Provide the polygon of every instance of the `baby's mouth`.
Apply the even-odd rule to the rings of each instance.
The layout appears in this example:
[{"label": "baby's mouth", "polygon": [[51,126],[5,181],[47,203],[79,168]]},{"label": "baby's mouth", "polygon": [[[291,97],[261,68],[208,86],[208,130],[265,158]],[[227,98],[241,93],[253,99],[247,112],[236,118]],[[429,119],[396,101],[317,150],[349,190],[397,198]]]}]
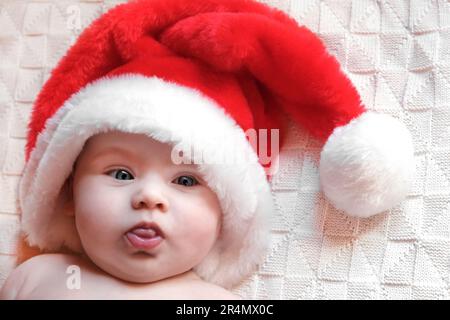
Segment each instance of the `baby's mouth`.
[{"label": "baby's mouth", "polygon": [[157,247],[163,240],[164,236],[161,230],[156,223],[140,223],[125,233],[125,236],[128,241],[134,248],[142,250],[149,250]]}]

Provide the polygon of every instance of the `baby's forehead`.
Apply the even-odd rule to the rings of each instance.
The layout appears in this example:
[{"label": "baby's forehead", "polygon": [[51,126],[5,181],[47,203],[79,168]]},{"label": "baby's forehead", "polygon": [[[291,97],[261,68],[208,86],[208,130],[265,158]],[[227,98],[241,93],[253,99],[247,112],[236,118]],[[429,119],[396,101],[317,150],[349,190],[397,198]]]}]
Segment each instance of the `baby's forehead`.
[{"label": "baby's forehead", "polygon": [[112,146],[133,144],[142,145],[148,144],[150,145],[157,144],[155,145],[169,146],[169,144],[161,142],[155,139],[151,136],[147,134],[141,133],[131,133],[114,130],[109,132],[99,133],[94,135],[89,138],[85,144],[89,147]]},{"label": "baby's forehead", "polygon": [[102,133],[89,138],[85,145],[85,151],[90,159],[92,160],[103,157],[120,156],[124,156],[131,159],[151,162],[149,161],[157,159],[168,164],[187,166],[193,168],[198,168],[195,164],[184,163],[180,164],[172,158],[174,146],[172,144],[161,142],[145,134],[126,133],[117,131]]}]

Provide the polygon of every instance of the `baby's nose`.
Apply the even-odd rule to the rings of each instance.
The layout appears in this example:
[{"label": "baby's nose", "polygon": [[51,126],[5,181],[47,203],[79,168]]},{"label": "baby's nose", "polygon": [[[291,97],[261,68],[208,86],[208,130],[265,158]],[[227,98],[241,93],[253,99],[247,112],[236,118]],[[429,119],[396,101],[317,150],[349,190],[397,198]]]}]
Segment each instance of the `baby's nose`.
[{"label": "baby's nose", "polygon": [[169,203],[167,197],[164,193],[163,187],[159,184],[155,182],[151,183],[143,184],[141,188],[133,195],[132,200],[132,207],[137,210],[140,209],[155,210],[159,210],[162,212],[167,212],[169,208]]}]

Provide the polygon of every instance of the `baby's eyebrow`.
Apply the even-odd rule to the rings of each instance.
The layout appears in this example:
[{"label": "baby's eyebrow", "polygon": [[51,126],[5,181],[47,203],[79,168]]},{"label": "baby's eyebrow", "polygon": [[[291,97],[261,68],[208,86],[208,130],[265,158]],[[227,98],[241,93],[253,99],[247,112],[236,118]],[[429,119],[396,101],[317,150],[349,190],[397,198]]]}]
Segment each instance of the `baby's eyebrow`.
[{"label": "baby's eyebrow", "polygon": [[121,154],[126,156],[128,157],[135,158],[138,156],[134,152],[123,148],[117,147],[108,147],[110,148],[106,148],[95,154],[92,158],[92,160],[99,159],[97,158],[103,157],[109,154]]},{"label": "baby's eyebrow", "polygon": [[[100,158],[109,154],[119,154],[123,155],[128,158],[136,160],[140,160],[142,159],[145,163],[145,160],[136,153],[134,151],[119,147],[113,146],[114,147],[109,147],[102,150],[92,156],[92,161],[96,160]],[[194,164],[186,163],[174,164],[172,161],[171,164],[180,169],[186,169],[194,171],[198,171],[198,167]]]}]

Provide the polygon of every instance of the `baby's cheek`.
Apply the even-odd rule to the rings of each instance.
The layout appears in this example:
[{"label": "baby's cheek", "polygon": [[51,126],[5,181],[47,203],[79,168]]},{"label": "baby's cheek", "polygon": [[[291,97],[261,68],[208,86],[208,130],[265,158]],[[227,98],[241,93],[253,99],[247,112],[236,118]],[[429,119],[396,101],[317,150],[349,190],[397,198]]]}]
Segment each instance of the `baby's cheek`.
[{"label": "baby's cheek", "polygon": [[106,227],[111,226],[116,222],[119,212],[124,210],[119,209],[124,205],[120,205],[120,196],[119,198],[109,193],[102,192],[102,190],[97,189],[86,192],[76,200],[75,207],[75,214],[78,221],[90,229],[96,230],[100,227]]},{"label": "baby's cheek", "polygon": [[189,213],[184,212],[183,221],[179,224],[184,227],[182,227],[182,231],[183,235],[186,239],[190,239],[194,243],[198,243],[205,244],[209,243],[214,242],[215,235],[219,226],[218,214],[209,208],[201,207],[196,207],[191,209]]}]

